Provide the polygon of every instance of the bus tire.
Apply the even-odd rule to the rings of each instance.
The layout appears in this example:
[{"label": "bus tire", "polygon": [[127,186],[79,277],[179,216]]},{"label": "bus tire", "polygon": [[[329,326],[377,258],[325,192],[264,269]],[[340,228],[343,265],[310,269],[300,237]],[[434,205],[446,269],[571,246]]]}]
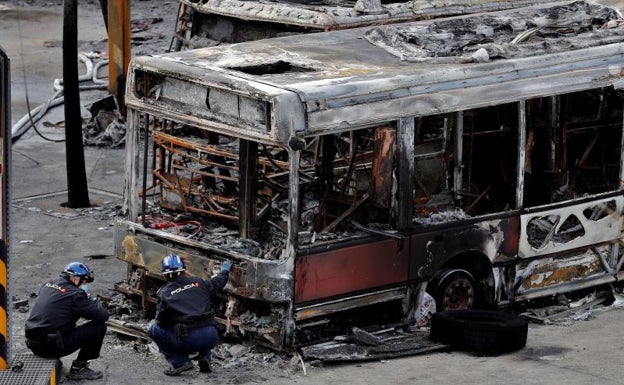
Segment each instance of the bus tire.
[{"label": "bus tire", "polygon": [[430,338],[434,341],[450,345],[461,350],[466,350],[488,355],[496,355],[511,352],[525,347],[528,331],[528,321],[520,316],[503,312],[483,310],[456,310],[454,311],[443,311],[435,313],[432,318]]}]

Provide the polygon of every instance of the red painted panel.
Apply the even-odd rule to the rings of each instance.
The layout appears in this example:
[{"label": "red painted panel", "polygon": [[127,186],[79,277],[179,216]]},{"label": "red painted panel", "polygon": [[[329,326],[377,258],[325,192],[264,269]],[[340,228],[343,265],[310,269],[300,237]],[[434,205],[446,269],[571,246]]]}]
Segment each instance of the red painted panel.
[{"label": "red painted panel", "polygon": [[365,244],[352,246],[320,253],[297,257],[295,268],[295,303],[311,301],[402,282],[406,281],[408,276],[409,248],[406,243],[400,251],[400,240],[391,239]]}]

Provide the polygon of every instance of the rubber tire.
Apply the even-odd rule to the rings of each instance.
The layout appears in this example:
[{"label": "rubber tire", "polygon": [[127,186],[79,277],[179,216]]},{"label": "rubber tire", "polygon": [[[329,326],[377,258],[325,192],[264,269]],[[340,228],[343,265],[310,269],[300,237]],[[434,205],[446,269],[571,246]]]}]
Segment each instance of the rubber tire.
[{"label": "rubber tire", "polygon": [[[475,304],[477,300],[477,289],[476,282],[472,275],[467,271],[462,269],[445,269],[438,272],[430,282],[431,287],[428,291],[436,302],[436,308],[442,311],[447,310],[458,310],[471,309]],[[445,301],[445,293],[453,283],[457,282],[459,280],[463,280],[471,286],[472,299],[469,300],[465,307],[459,308],[448,308],[444,307]]]},{"label": "rubber tire", "polygon": [[479,310],[452,310],[435,313],[432,318],[430,338],[434,341],[450,345],[458,349],[481,353],[487,355],[498,355],[521,349],[526,345],[528,330],[528,321],[522,317],[512,314],[497,311]]}]

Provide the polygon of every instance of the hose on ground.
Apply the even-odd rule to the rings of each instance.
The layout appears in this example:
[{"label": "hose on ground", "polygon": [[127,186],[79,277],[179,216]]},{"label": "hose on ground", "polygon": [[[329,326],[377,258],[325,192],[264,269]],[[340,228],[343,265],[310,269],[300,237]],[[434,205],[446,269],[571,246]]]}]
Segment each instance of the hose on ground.
[{"label": "hose on ground", "polygon": [[[63,86],[63,79],[55,79],[53,85],[55,92],[47,101],[31,110],[26,114],[16,123],[12,127],[12,142],[14,143],[31,128],[42,118],[52,108],[64,103]],[[90,81],[94,84],[80,86],[78,90],[87,90],[106,89],[108,84],[107,80],[98,79],[98,72],[101,67],[108,64],[107,60],[100,61],[94,65],[89,54],[79,53],[79,58],[86,68],[86,73],[78,77],[79,82]],[[47,140],[51,140],[50,139],[43,137]],[[39,136],[43,136],[38,132]]]}]

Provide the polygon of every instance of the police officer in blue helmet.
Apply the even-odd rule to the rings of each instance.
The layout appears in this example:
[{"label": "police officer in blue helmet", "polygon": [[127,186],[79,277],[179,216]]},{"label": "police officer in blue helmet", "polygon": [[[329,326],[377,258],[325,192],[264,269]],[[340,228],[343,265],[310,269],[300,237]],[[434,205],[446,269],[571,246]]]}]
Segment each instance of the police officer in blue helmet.
[{"label": "police officer in blue helmet", "polygon": [[[102,372],[88,368],[88,361],[99,357],[105,334],[107,329],[106,322],[110,314],[100,303],[90,299],[85,290],[87,284],[94,281],[94,273],[87,265],[80,262],[70,262],[64,269],[59,277],[44,284],[40,289],[25,325],[26,344],[35,355],[47,358],[58,358],[57,365],[61,363],[60,358],[79,350],[77,357],[73,362],[67,376],[72,380],[94,380],[102,377]],[[77,321],[82,318],[89,321],[76,327]]]},{"label": "police officer in blue helmet", "polygon": [[222,263],[220,273],[211,279],[206,280],[186,274],[186,267],[184,261],[177,255],[171,254],[163,258],[161,265],[162,272],[167,282],[158,292],[159,301],[156,311],[155,322],[149,329],[148,334],[158,346],[161,352],[171,367],[163,371],[168,376],[179,376],[182,372],[192,370],[194,366],[188,356],[193,353],[199,353],[199,372],[210,372],[211,351],[218,343],[218,333],[216,327],[212,305],[212,299],[217,293],[221,292],[227,283],[232,262],[227,260]]}]

